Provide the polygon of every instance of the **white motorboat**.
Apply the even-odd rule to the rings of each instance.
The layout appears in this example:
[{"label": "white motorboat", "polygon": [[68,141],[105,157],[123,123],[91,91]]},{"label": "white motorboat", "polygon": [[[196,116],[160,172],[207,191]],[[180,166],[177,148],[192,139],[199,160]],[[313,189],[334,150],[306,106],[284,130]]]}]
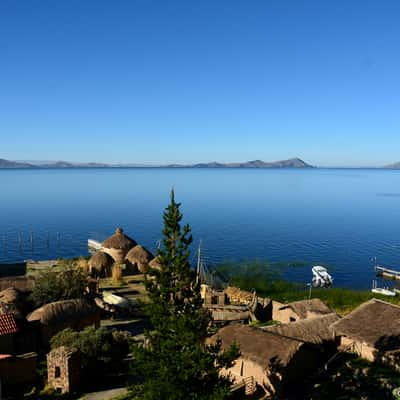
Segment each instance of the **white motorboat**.
[{"label": "white motorboat", "polygon": [[391,290],[387,287],[383,288],[377,287],[377,281],[375,280],[373,280],[371,292],[382,295],[387,296],[392,296],[390,297],[396,296],[396,291],[392,290]]},{"label": "white motorboat", "polygon": [[315,287],[329,287],[333,284],[333,279],[329,274],[326,268],[321,266],[314,266],[313,268],[312,266],[312,271],[313,275],[312,284]]}]

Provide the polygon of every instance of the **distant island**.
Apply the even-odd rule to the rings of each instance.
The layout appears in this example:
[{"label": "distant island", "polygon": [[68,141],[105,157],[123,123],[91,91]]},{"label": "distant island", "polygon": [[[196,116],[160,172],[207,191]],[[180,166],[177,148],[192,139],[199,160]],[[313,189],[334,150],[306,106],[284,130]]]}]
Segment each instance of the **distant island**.
[{"label": "distant island", "polygon": [[[299,158],[294,158],[290,159],[273,162],[267,162],[260,160],[255,160],[246,162],[226,163],[213,162],[207,163],[202,163],[187,165],[179,164],[161,165],[149,166],[155,168],[314,168],[312,165],[308,164]],[[92,162],[90,163],[74,163],[62,161],[47,162],[27,161],[12,161],[4,159],[0,159],[0,169],[19,169],[23,168],[27,169],[42,168],[54,169],[75,168],[133,168],[150,167],[145,165],[131,164],[109,164]]]},{"label": "distant island", "polygon": [[395,162],[397,163],[390,164],[384,167],[384,168],[391,169],[400,169],[400,162]]}]

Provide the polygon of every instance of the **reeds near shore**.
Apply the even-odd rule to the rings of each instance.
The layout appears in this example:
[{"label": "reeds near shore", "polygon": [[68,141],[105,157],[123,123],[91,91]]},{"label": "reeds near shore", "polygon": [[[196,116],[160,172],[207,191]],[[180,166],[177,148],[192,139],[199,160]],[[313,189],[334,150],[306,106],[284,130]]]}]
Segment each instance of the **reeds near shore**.
[{"label": "reeds near shore", "polygon": [[[309,295],[309,291],[305,285],[299,283],[286,281],[282,276],[283,269],[279,266],[269,264],[263,261],[250,261],[241,263],[225,263],[215,267],[216,271],[222,275],[228,280],[230,285],[238,287],[244,290],[256,290],[258,295],[268,297],[274,300],[285,303],[300,300],[307,299]],[[312,298],[319,298],[329,306],[341,314],[346,314],[364,302],[376,297],[396,304],[400,304],[400,298],[395,297],[391,298],[374,294],[367,290],[354,290],[336,287],[329,288],[313,288],[311,294]]]}]

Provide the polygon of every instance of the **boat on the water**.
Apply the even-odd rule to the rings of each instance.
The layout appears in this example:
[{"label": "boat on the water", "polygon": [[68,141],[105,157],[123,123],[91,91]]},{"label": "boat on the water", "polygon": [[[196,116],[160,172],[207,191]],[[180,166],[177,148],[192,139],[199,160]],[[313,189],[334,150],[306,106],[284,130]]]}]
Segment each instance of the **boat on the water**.
[{"label": "boat on the water", "polygon": [[329,287],[333,284],[333,279],[329,274],[326,268],[321,266],[313,266],[312,269],[313,276],[312,281],[312,285],[315,287]]},{"label": "boat on the water", "polygon": [[390,297],[396,296],[396,289],[394,290],[392,290],[387,287],[383,288],[377,287],[377,281],[375,280],[373,280],[371,292],[382,295],[387,296],[392,296]]}]

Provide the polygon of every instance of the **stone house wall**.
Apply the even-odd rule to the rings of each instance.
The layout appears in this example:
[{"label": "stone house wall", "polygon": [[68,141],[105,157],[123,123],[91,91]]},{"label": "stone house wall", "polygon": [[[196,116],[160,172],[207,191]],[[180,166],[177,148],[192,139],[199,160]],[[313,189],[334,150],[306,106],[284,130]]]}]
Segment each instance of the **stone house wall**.
[{"label": "stone house wall", "polygon": [[75,391],[79,386],[80,382],[81,368],[79,352],[75,349],[68,349],[64,347],[60,347],[50,352],[47,356],[48,385],[61,393],[67,393]]}]

